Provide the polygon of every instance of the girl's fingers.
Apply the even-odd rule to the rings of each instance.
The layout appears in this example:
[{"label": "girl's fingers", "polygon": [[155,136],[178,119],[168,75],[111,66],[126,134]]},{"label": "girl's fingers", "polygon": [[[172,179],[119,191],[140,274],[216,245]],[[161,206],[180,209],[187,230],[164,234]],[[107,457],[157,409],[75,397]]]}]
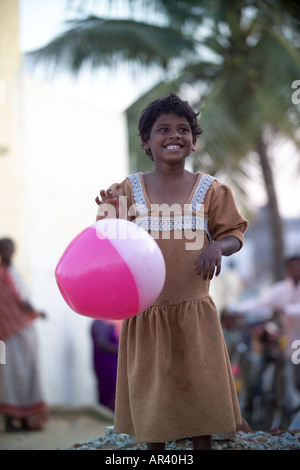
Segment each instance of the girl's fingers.
[{"label": "girl's fingers", "polygon": [[209,273],[209,276],[208,276],[211,281],[215,273],[215,270],[216,266],[214,265],[215,266],[211,266]]},{"label": "girl's fingers", "polygon": [[210,278],[210,274],[211,270],[210,264],[204,263],[203,272],[203,279],[206,280],[209,276]]},{"label": "girl's fingers", "polygon": [[215,276],[218,276],[220,274],[221,270],[221,262],[217,262],[216,267],[216,271]]},{"label": "girl's fingers", "polygon": [[199,266],[199,264],[198,264],[194,266],[194,269],[197,273],[197,275],[199,278],[202,272],[203,278],[205,280],[209,279],[212,280],[215,274],[216,277],[220,274],[221,268],[221,264],[218,262],[214,263],[204,262],[203,264]]},{"label": "girl's fingers", "polygon": [[101,191],[100,189],[100,195],[102,199],[105,198],[116,198],[120,197],[118,195],[114,196],[113,197],[113,193],[112,189],[109,189],[106,191],[102,189]]}]

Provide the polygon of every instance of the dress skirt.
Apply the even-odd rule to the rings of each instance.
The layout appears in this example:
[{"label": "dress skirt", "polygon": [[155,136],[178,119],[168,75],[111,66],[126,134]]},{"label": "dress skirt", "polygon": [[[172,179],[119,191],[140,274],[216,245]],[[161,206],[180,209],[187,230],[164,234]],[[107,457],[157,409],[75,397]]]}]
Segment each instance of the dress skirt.
[{"label": "dress skirt", "polygon": [[138,441],[155,442],[166,442],[172,440],[196,436],[235,431],[237,424],[242,423],[230,364],[217,311],[210,296],[202,299],[184,302],[182,304],[163,306],[157,305],[134,317],[123,321],[120,341],[115,421],[115,431],[134,435]]}]

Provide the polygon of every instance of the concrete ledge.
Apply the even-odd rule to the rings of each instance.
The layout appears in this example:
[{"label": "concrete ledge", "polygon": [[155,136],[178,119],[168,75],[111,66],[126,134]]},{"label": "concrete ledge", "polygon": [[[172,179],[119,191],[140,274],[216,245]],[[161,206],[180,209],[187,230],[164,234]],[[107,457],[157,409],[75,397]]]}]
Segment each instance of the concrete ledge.
[{"label": "concrete ledge", "polygon": [[99,404],[79,405],[81,406],[63,405],[58,405],[50,406],[49,412],[51,416],[64,415],[84,415],[91,416],[105,422],[109,423],[113,423],[114,419],[114,413],[109,409]]}]

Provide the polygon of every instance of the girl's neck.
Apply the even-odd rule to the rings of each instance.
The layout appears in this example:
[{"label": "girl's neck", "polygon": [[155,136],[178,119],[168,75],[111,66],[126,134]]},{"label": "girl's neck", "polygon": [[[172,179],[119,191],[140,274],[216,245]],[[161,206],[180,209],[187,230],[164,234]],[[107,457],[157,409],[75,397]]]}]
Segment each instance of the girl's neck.
[{"label": "girl's neck", "polygon": [[152,172],[144,175],[144,180],[148,197],[152,204],[158,204],[165,203],[170,205],[177,203],[183,207],[190,195],[198,178],[198,174],[192,173],[187,170],[183,169],[183,171],[161,172],[156,169]]},{"label": "girl's neck", "polygon": [[166,166],[168,167],[159,166],[161,167],[156,167],[152,173],[154,177],[158,180],[162,180],[166,181],[170,180],[174,180],[182,178],[188,174],[191,173],[183,167],[175,167]]}]

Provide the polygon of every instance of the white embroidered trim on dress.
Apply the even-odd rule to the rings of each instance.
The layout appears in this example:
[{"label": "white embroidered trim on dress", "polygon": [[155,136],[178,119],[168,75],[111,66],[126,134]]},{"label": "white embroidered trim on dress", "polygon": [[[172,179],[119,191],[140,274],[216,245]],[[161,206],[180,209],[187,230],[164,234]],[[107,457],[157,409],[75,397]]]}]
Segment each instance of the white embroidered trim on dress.
[{"label": "white embroidered trim on dress", "polygon": [[[210,234],[208,228],[208,219],[206,218],[192,215],[174,216],[167,217],[151,216],[145,215],[134,220],[135,223],[146,230],[159,231],[184,230],[184,229],[203,230],[207,233],[209,240],[211,241]],[[201,209],[207,192],[215,178],[209,175],[202,175],[202,176],[195,191],[191,202],[188,207],[188,211],[196,213],[200,211]],[[139,173],[136,173],[129,176],[132,187],[134,199],[136,203],[137,214],[148,214],[148,209],[145,198]]]},{"label": "white embroidered trim on dress", "polygon": [[144,216],[136,218],[134,221],[137,225],[143,228],[148,231],[162,231],[185,230],[189,229],[196,230],[205,230],[208,234],[208,219],[203,217],[188,215],[184,216],[167,217],[151,216]]},{"label": "white embroidered trim on dress", "polygon": [[131,183],[133,191],[133,194],[136,204],[137,211],[140,213],[147,213],[148,211],[147,205],[145,199],[143,190],[140,178],[140,175],[137,173],[129,176],[129,179]]},{"label": "white embroidered trim on dress", "polygon": [[204,201],[206,194],[212,183],[216,178],[213,177],[209,175],[203,175],[200,180],[194,194],[191,202],[188,208],[189,212],[198,212],[200,209]]}]

